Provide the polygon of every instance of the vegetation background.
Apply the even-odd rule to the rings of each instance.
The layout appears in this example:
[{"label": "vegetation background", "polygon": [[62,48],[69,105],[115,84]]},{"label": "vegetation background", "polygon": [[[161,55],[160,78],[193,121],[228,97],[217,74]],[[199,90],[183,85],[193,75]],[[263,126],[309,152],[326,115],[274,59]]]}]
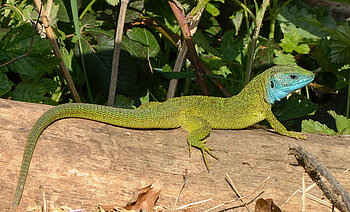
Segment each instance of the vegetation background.
[{"label": "vegetation background", "polygon": [[[192,95],[209,95],[226,97],[237,94],[252,78],[270,66],[284,64],[296,64],[316,73],[316,79],[307,88],[274,105],[274,112],[280,121],[290,129],[301,130],[302,119],[312,119],[319,122],[303,122],[303,132],[349,133],[350,129],[350,121],[340,114],[349,116],[348,89],[350,65],[350,26],[348,17],[335,19],[327,7],[309,6],[310,1],[292,0],[253,0],[182,0],[174,1],[134,0],[129,1],[123,0],[127,5],[124,29],[122,38],[118,72],[117,94],[114,103],[116,107],[132,108],[151,101],[163,101],[173,96]],[[72,88],[62,70],[61,60],[53,50],[52,42],[46,25],[41,21],[36,25],[40,9],[35,6],[43,4],[42,11],[48,14],[48,20],[64,63],[69,71],[81,101],[98,104],[107,104],[113,58],[115,36],[121,2],[117,0],[101,0],[79,1],[74,0],[34,1],[0,0],[0,65],[0,97],[16,100],[56,105],[73,101]],[[350,5],[344,1],[333,1],[346,7]],[[5,63],[18,57],[15,62],[5,65]],[[329,113],[331,109],[337,114]]]}]

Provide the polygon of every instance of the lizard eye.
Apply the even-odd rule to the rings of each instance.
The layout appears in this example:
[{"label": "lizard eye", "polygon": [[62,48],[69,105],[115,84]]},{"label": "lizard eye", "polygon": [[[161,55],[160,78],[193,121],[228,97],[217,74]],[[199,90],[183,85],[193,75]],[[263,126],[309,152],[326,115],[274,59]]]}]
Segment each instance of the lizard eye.
[{"label": "lizard eye", "polygon": [[273,81],[270,81],[270,84],[271,88],[274,88],[274,84]]},{"label": "lizard eye", "polygon": [[295,79],[297,76],[293,74],[290,75],[291,79]]}]

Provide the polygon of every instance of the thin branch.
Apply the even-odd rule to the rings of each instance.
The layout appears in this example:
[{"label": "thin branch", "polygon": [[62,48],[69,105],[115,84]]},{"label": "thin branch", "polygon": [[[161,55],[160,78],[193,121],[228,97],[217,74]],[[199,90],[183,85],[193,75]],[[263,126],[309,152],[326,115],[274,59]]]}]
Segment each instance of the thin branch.
[{"label": "thin branch", "polygon": [[188,48],[188,55],[190,60],[192,64],[194,64],[196,71],[195,70],[197,82],[202,91],[204,95],[209,95],[209,90],[205,80],[204,73],[204,66],[200,60],[197,54],[195,47],[195,45],[191,37],[191,34],[189,25],[185,19],[183,12],[183,10],[177,5],[181,4],[179,3],[175,0],[168,1],[168,2],[179,24],[187,46]]},{"label": "thin branch", "polygon": [[20,10],[16,7],[12,5],[8,4],[4,4],[0,6],[0,9],[4,7],[9,7],[14,9],[14,11],[15,9],[17,13],[20,14],[21,17],[24,22],[26,20],[25,17],[21,11],[22,10]]},{"label": "thin branch", "polygon": [[40,7],[40,8],[37,20],[36,21],[35,26],[33,32],[33,33],[30,44],[29,45],[28,51],[24,54],[17,57],[13,59],[12,60],[0,65],[0,68],[10,64],[16,61],[29,55],[31,51],[35,36],[38,24],[42,9],[42,7]]},{"label": "thin branch", "polygon": [[333,205],[341,211],[350,211],[350,198],[347,192],[326,168],[324,168],[322,164],[318,162],[315,158],[302,147],[289,147],[289,152],[294,155],[298,162],[300,166],[302,166],[308,174],[309,176],[318,186],[323,192],[326,197],[330,200]]},{"label": "thin branch", "polygon": [[175,200],[174,204],[174,208],[176,208],[177,203],[180,196],[185,187],[187,179],[187,170],[184,171],[186,172],[184,176],[183,174],[183,184]]},{"label": "thin branch", "polygon": [[250,208],[248,206],[244,200],[245,199],[242,199],[240,194],[238,190],[235,186],[232,180],[228,174],[227,172],[226,174],[226,178],[225,178],[226,180],[229,184],[232,189],[235,193],[246,208],[249,212],[251,212]]},{"label": "thin branch", "polygon": [[[188,47],[187,49],[186,41],[183,41],[180,45],[176,61],[174,67],[173,72],[179,72],[181,71],[188,52]],[[194,16],[191,21],[189,26],[190,28],[190,34],[193,35],[196,31],[202,15],[204,8],[203,6]],[[176,86],[177,88],[178,79],[171,79],[169,83],[169,86],[167,95],[167,99],[173,98],[175,96]],[[187,17],[191,16],[191,13],[190,13]]]},{"label": "thin branch", "polygon": [[112,66],[112,70],[110,82],[109,92],[108,101],[108,105],[110,106],[114,105],[115,98],[117,85],[118,71],[119,62],[120,54],[121,43],[123,32],[124,25],[125,21],[125,16],[129,0],[121,0],[120,13],[119,11],[118,21],[115,38],[114,43],[114,48]]},{"label": "thin branch", "polygon": [[238,0],[233,0],[233,1],[243,8],[251,17],[256,24],[256,19],[254,15],[245,4],[242,3]]},{"label": "thin branch", "polygon": [[[67,85],[71,93],[72,97],[75,102],[81,102],[80,98],[73,81],[71,77],[70,73],[63,59],[58,46],[55,36],[48,20],[47,14],[46,13],[44,9],[42,9],[42,14],[41,19],[44,25],[47,35],[51,42],[53,47],[54,54],[61,60],[59,64],[59,66],[65,79],[67,83]],[[35,4],[37,8],[41,8],[42,4],[41,0],[34,0]]]},{"label": "thin branch", "polygon": [[268,0],[264,0],[261,8],[259,11],[257,18],[256,25],[251,43],[250,48],[250,50],[248,54],[247,61],[246,71],[245,84],[249,84],[247,83],[250,81],[252,65],[254,57],[254,53],[255,51],[256,45],[260,31],[265,12],[270,1]]},{"label": "thin branch", "polygon": [[[188,50],[185,40],[180,44],[179,49],[176,61],[173,70],[173,72],[180,72],[182,69]],[[166,99],[168,100],[169,99],[174,97],[178,81],[178,79],[171,79],[169,83],[168,91]]]},{"label": "thin branch", "polygon": [[52,6],[53,0],[48,0],[47,3],[46,11],[48,16],[50,17],[50,14]]}]

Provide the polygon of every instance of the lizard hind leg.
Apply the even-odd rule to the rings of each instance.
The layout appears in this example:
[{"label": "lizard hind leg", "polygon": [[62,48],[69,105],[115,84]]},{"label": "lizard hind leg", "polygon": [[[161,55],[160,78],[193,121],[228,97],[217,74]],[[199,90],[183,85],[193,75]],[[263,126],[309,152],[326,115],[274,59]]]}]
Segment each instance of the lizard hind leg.
[{"label": "lizard hind leg", "polygon": [[181,128],[182,128],[189,132],[187,139],[189,146],[189,150],[191,155],[191,148],[192,146],[197,148],[201,150],[203,157],[204,162],[209,172],[209,166],[207,161],[206,154],[207,153],[216,159],[217,159],[217,157],[213,152],[213,148],[206,145],[206,139],[209,135],[212,129],[210,125],[206,120],[199,116],[193,115],[192,115],[188,112],[182,114],[181,119]]}]

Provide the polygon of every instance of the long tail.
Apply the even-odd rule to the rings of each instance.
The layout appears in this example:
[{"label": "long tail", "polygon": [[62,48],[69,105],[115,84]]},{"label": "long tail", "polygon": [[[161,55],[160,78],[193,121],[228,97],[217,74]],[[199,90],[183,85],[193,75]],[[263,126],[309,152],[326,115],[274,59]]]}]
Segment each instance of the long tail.
[{"label": "long tail", "polygon": [[82,118],[106,123],[123,127],[138,128],[172,128],[177,126],[166,126],[161,120],[160,116],[154,114],[149,109],[139,110],[132,110],[89,104],[73,103],[71,104],[65,104],[53,108],[44,113],[36,122],[30,132],[28,137],[23,156],[22,164],[15,195],[13,202],[13,206],[19,205],[29,169],[30,164],[35,147],[38,140],[43,131],[52,123],[60,119],[69,118]]}]

